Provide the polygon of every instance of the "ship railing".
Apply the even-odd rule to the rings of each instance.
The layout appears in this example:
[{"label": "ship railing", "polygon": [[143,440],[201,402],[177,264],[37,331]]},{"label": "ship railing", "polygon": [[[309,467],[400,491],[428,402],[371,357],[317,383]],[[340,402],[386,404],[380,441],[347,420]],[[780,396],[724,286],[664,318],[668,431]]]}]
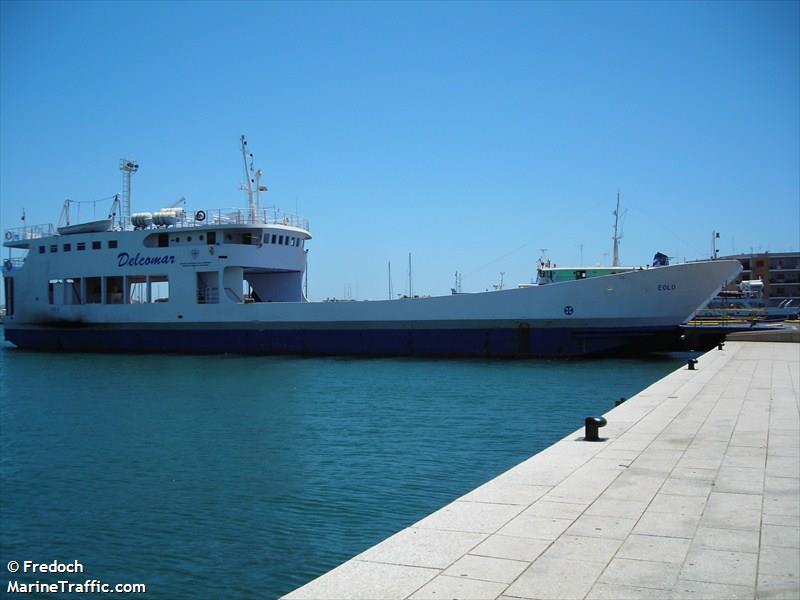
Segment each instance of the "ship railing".
[{"label": "ship railing", "polygon": [[176,220],[172,227],[195,227],[213,225],[267,225],[274,224],[291,226],[309,231],[309,223],[307,219],[295,214],[285,213],[276,208],[264,208],[256,210],[229,208],[216,208],[212,209],[202,209],[191,212],[188,211]]},{"label": "ship railing", "polygon": [[55,228],[53,224],[44,224],[42,225],[32,225],[6,229],[4,233],[3,241],[7,243],[12,243],[38,239],[45,237],[51,236],[55,234]]}]

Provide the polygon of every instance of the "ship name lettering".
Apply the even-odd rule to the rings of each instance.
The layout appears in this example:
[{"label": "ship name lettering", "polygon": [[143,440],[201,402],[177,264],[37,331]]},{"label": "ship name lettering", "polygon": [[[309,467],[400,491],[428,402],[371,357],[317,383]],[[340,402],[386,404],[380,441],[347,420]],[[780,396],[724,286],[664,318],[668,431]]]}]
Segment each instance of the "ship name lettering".
[{"label": "ship name lettering", "polygon": [[148,257],[143,257],[138,253],[132,257],[126,252],[118,253],[118,267],[131,266],[143,266],[169,264],[175,264],[175,255]]},{"label": "ship name lettering", "polygon": [[672,291],[676,289],[677,285],[673,283],[671,284],[659,284],[657,287],[658,291]]}]

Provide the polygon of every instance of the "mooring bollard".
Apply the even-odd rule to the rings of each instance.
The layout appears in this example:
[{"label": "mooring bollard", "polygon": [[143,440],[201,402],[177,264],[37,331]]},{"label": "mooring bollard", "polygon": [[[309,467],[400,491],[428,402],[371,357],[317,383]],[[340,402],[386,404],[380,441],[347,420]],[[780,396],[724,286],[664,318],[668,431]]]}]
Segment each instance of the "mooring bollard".
[{"label": "mooring bollard", "polygon": [[619,406],[622,404],[626,401],[626,398],[624,397],[620,397],[619,399],[615,401],[615,406]]},{"label": "mooring bollard", "polygon": [[584,441],[601,441],[604,439],[599,437],[599,428],[603,427],[607,424],[607,420],[603,417],[587,417],[585,420],[585,434]]},{"label": "mooring bollard", "polygon": [[724,342],[722,342],[718,344],[718,350],[723,350],[724,344]]},{"label": "mooring bollard", "polygon": [[696,365],[698,361],[697,360],[692,358],[687,361],[688,369],[689,370],[695,370],[695,365]]}]

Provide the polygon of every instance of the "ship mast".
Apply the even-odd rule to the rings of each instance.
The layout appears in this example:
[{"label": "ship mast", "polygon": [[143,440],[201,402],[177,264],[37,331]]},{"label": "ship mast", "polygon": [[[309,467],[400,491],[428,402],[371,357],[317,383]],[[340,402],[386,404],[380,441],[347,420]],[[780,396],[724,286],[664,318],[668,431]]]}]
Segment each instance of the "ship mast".
[{"label": "ship mast", "polygon": [[[253,191],[253,186],[254,180],[250,173],[254,170],[253,163],[253,154],[248,151],[246,138],[242,134],[240,140],[243,159],[245,177],[247,181],[248,204],[251,222],[255,220],[255,216],[258,208],[256,200]],[[248,167],[248,155],[250,159],[250,163]]]},{"label": "ship mast", "polygon": [[615,218],[614,226],[613,247],[613,257],[612,266],[616,267],[620,266],[619,251],[619,242],[622,236],[618,232],[619,216],[620,194],[618,190],[617,197],[616,208],[613,213]]}]

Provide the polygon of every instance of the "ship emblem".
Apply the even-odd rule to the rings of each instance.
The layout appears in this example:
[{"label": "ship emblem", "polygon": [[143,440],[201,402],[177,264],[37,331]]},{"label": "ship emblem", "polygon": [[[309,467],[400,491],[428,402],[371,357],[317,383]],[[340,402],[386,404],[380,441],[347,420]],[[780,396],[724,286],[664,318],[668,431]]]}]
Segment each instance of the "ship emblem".
[{"label": "ship emblem", "polygon": [[574,313],[574,309],[572,306],[568,305],[564,307],[563,311],[565,315],[571,315]]}]

